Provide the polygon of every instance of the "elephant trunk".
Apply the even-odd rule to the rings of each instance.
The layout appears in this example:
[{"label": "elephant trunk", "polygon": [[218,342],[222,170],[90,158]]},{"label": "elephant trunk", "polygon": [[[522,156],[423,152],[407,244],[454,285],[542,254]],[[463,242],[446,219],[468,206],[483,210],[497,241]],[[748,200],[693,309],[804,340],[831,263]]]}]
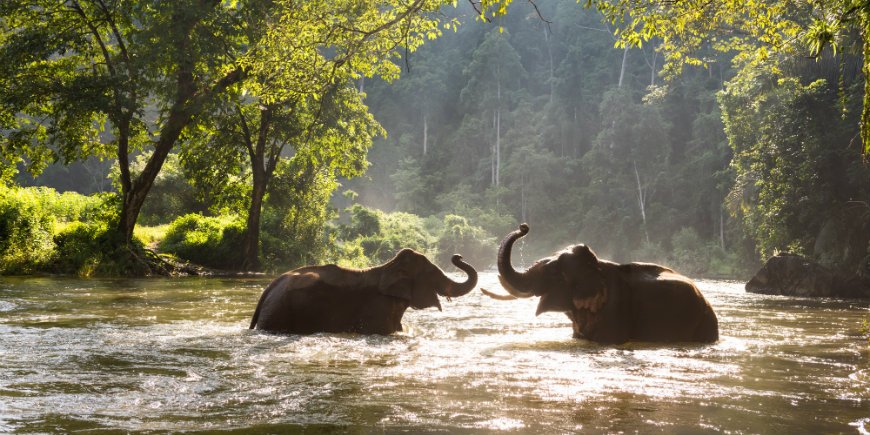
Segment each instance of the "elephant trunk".
[{"label": "elephant trunk", "polygon": [[476,287],[478,278],[477,271],[470,265],[462,260],[462,256],[458,254],[454,254],[451,260],[454,265],[465,272],[468,276],[465,282],[456,282],[445,276],[448,282],[444,289],[437,292],[442,296],[451,297],[458,297],[466,295]]},{"label": "elephant trunk", "polygon": [[516,297],[526,298],[533,296],[532,290],[533,284],[527,273],[521,273],[516,271],[512,266],[510,261],[513,243],[518,239],[526,235],[529,230],[529,226],[524,223],[519,226],[519,229],[511,233],[502,240],[497,257],[497,264],[501,283],[507,292]]}]

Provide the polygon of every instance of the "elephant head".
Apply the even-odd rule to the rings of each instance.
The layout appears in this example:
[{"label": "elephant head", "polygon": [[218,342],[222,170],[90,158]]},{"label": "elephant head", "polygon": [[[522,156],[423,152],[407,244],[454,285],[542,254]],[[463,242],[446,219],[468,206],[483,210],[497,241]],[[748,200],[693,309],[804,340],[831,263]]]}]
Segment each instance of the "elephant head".
[{"label": "elephant head", "polygon": [[607,294],[606,281],[601,269],[602,263],[591,249],[582,244],[572,246],[552,256],[539,260],[525,272],[519,272],[512,267],[510,260],[513,245],[516,240],[526,235],[529,231],[529,226],[524,223],[515,231],[506,236],[501,243],[497,259],[500,282],[507,292],[518,298],[541,296],[536,313],[540,314],[548,311],[567,312],[575,308],[587,308],[594,313],[606,303]]},{"label": "elephant head", "polygon": [[454,265],[465,272],[468,276],[464,282],[458,282],[451,279],[437,266],[431,262],[423,255],[411,249],[402,249],[395,257],[381,267],[380,273],[376,285],[381,293],[407,300],[412,308],[421,309],[435,306],[441,311],[441,306],[437,296],[452,297],[460,297],[473,290],[477,283],[477,272],[472,266],[462,260],[462,255],[454,254],[451,260]]}]

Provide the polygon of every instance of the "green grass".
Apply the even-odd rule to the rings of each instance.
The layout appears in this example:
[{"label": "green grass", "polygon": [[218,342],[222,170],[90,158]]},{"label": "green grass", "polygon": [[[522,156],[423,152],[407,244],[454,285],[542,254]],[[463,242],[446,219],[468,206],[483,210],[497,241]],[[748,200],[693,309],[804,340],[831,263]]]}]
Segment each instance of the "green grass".
[{"label": "green grass", "polygon": [[154,250],[165,237],[170,225],[166,224],[153,226],[137,225],[134,230],[134,237],[138,239],[144,246]]}]

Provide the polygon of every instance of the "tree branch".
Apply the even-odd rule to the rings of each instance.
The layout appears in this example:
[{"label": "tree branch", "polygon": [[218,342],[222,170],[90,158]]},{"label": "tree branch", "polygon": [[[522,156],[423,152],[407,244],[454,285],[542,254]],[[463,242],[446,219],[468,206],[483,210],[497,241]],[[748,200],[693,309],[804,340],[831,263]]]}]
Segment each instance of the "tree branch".
[{"label": "tree branch", "polygon": [[235,106],[242,130],[243,135],[244,143],[253,164],[255,156],[251,138],[251,133],[248,124],[244,115],[238,103],[236,103]]}]

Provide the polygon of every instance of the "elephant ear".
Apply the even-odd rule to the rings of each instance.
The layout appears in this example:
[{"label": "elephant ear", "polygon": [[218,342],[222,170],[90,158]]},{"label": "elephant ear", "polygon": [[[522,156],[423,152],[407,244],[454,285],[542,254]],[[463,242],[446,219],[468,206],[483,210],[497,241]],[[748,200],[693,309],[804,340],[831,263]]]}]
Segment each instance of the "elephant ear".
[{"label": "elephant ear", "polygon": [[414,288],[410,302],[410,306],[415,309],[423,309],[431,307],[436,307],[439,311],[443,311],[437,295],[433,288],[423,285],[423,281],[418,279]]},{"label": "elephant ear", "polygon": [[562,266],[562,262],[566,260],[565,256],[569,254],[563,254],[555,258],[549,258],[539,262],[540,273],[544,278],[543,287],[547,290],[541,296],[536,311],[536,316],[546,312],[567,312],[571,310],[572,306],[572,300],[571,295],[573,294],[572,283],[565,281],[560,271]]},{"label": "elephant ear", "polygon": [[591,249],[581,243],[573,247],[570,253],[561,254],[559,263],[561,276],[571,289],[571,304],[577,309],[585,309],[594,313],[600,310],[607,301],[607,290],[601,266],[597,257]]},{"label": "elephant ear", "polygon": [[386,295],[403,299],[409,302],[410,306],[415,309],[422,309],[430,307],[437,307],[440,311],[442,308],[435,292],[431,290],[427,290],[420,284],[419,280],[415,280],[402,273],[390,273],[384,275],[381,279],[378,288],[379,292]]}]

